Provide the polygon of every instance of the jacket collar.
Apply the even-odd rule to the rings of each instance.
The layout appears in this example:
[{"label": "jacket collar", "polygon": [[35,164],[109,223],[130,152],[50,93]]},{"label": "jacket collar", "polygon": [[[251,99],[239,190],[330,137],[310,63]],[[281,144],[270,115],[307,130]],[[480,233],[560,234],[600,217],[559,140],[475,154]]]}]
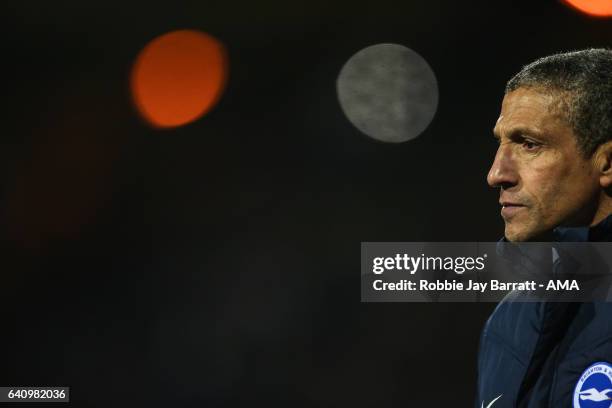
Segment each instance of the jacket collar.
[{"label": "jacket collar", "polygon": [[553,232],[556,241],[561,242],[589,242],[612,241],[612,215],[610,215],[599,223],[594,226],[588,227],[566,228],[556,228]]}]

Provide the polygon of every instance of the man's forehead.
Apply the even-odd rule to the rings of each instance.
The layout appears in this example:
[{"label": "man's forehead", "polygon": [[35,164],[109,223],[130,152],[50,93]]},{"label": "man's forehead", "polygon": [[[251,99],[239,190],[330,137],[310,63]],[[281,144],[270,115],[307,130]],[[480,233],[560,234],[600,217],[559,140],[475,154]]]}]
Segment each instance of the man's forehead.
[{"label": "man's forehead", "polygon": [[501,112],[500,116],[510,120],[515,116],[536,116],[538,117],[552,115],[552,107],[555,99],[552,95],[543,93],[533,90],[520,88],[505,95],[502,102]]},{"label": "man's forehead", "polygon": [[535,90],[520,88],[506,94],[502,102],[502,108],[493,130],[496,135],[517,130],[526,131],[533,133],[543,133],[544,128],[555,126],[558,122],[558,118],[550,109],[554,100],[552,95],[539,92]]},{"label": "man's forehead", "polygon": [[496,121],[493,129],[493,133],[497,136],[499,136],[500,128],[500,123],[503,119],[504,115],[502,114],[500,114]]}]

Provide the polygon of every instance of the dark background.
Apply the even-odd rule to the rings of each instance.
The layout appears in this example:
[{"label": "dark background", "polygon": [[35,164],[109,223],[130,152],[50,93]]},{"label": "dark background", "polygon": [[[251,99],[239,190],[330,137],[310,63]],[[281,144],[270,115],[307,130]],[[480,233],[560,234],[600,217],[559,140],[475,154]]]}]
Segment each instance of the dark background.
[{"label": "dark background", "polygon": [[[611,44],[612,21],[586,17],[556,1],[354,1],[168,2],[122,1],[93,2],[67,1],[12,2],[3,6],[4,125],[2,130],[0,210],[1,244],[0,385],[70,385],[72,406],[233,407],[237,406],[356,407],[471,406],[475,388],[477,343],[481,329],[494,304],[360,304],[359,255],[361,241],[495,241],[503,233],[496,193],[484,180],[496,148],[491,131],[498,114],[505,83],[524,64],[550,53]],[[437,75],[441,101],[432,124],[418,139],[399,145],[378,143],[360,134],[346,119],[336,98],[336,76],[349,57],[367,45],[399,42],[423,55]],[[142,123],[131,104],[128,76],[136,55],[149,40],[165,32],[183,28],[201,29],[223,41],[229,53],[230,75],[226,91],[217,106],[203,119],[178,129],[158,131]]]}]

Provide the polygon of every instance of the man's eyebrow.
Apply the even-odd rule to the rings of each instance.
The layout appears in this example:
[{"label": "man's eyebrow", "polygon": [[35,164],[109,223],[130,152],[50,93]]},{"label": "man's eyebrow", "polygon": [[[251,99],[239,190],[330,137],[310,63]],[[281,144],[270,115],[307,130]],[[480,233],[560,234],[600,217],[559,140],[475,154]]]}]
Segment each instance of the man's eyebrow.
[{"label": "man's eyebrow", "polygon": [[[543,133],[531,127],[521,126],[515,126],[504,132],[511,138],[524,135],[533,137],[538,138],[543,137]],[[496,131],[496,128],[494,128],[493,133],[493,137],[499,140],[501,136],[499,132]]]}]

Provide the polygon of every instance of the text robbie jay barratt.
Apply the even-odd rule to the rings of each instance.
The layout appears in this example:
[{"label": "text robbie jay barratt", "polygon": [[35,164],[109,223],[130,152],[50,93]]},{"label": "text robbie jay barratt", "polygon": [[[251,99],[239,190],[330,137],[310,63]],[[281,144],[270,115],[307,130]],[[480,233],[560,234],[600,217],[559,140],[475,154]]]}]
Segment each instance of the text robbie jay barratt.
[{"label": "text robbie jay barratt", "polygon": [[498,280],[491,280],[488,282],[480,282],[469,280],[467,286],[462,282],[458,282],[455,280],[435,280],[437,281],[419,280],[417,287],[417,282],[403,279],[395,282],[385,282],[379,279],[373,282],[373,289],[379,291],[390,290],[411,291],[415,290],[430,291],[478,291],[483,293],[488,290],[495,291],[507,291],[511,290],[524,291],[534,291],[539,288],[543,288],[548,291],[568,290],[572,291],[580,289],[577,280],[550,280],[545,284],[534,281],[514,282],[502,282]]}]

